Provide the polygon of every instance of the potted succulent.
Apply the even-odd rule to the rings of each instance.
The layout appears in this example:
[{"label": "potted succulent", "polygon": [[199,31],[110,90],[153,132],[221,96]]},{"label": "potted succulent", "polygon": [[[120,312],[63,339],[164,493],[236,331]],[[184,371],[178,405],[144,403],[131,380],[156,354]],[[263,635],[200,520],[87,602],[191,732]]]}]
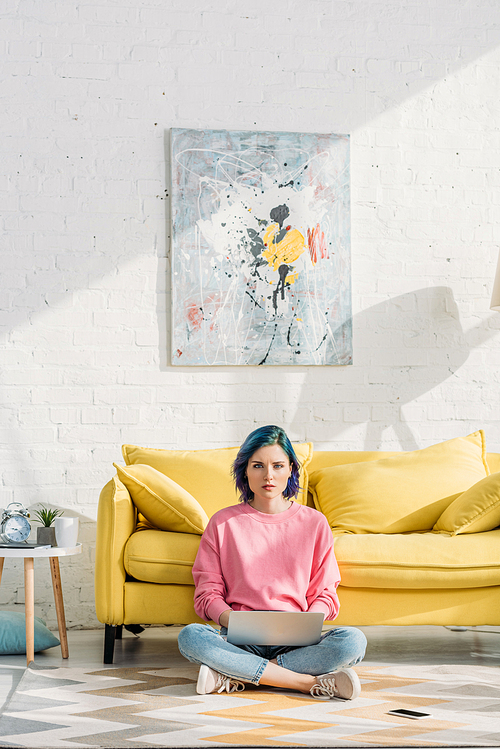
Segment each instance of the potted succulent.
[{"label": "potted succulent", "polygon": [[54,520],[63,514],[62,510],[48,508],[42,505],[40,510],[36,510],[33,514],[42,525],[42,527],[37,527],[37,543],[45,545],[56,546],[55,528],[53,526]]}]

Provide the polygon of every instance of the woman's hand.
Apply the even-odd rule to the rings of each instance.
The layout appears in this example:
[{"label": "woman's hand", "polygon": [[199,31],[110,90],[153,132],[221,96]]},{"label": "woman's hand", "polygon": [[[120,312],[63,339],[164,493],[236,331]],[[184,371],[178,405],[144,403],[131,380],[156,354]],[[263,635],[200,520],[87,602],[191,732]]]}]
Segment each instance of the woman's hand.
[{"label": "woman's hand", "polygon": [[227,628],[228,626],[229,620],[229,616],[232,610],[231,609],[227,609],[220,615],[219,620],[219,624],[223,627]]}]

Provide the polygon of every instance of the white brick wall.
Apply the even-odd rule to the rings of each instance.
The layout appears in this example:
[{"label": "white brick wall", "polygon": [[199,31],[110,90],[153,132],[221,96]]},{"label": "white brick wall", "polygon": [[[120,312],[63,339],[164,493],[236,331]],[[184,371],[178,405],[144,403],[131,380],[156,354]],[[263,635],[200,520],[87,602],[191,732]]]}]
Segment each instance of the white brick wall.
[{"label": "white brick wall", "polygon": [[[92,578],[96,510],[99,491],[112,474],[123,442],[169,447],[201,447],[236,444],[257,424],[282,423],[295,440],[312,440],[319,449],[413,449],[485,427],[489,449],[500,451],[499,407],[500,316],[488,309],[500,238],[500,5],[489,0],[423,0],[410,4],[385,0],[250,0],[245,5],[235,0],[4,0],[1,13],[0,227],[2,246],[0,333],[0,503],[48,501],[82,517],[83,560],[61,561],[69,626],[94,626]],[[342,368],[172,369],[169,364],[169,251],[168,154],[169,128],[177,127],[344,132],[351,133],[354,366]],[[21,565],[7,562],[0,590],[0,605],[23,602]],[[55,626],[48,565],[37,563],[37,610]]]}]

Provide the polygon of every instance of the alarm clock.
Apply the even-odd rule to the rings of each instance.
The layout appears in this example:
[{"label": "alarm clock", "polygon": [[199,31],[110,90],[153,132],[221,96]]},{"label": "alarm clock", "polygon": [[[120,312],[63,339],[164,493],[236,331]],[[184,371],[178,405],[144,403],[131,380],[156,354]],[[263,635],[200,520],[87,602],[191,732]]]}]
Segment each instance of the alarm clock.
[{"label": "alarm clock", "polygon": [[27,540],[31,531],[31,525],[28,519],[30,516],[28,512],[21,503],[16,502],[12,502],[3,510],[0,522],[0,538],[3,543],[19,543]]}]

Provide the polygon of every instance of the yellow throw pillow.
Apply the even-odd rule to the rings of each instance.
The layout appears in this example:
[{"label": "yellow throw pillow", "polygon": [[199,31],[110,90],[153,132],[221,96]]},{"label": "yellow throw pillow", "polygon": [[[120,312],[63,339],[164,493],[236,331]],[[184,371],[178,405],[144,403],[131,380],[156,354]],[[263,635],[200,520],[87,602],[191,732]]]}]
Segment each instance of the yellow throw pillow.
[{"label": "yellow throw pillow", "polygon": [[[126,465],[143,464],[150,465],[176,482],[197,499],[210,517],[218,510],[238,503],[238,498],[231,475],[231,468],[239,449],[238,447],[190,451],[147,448],[123,444],[122,451]],[[301,465],[300,476],[300,490],[297,499],[299,504],[307,504],[308,476],[307,467],[312,457],[312,443],[293,444],[298,460]]]},{"label": "yellow throw pillow", "polygon": [[333,531],[352,533],[400,533],[432,529],[437,520],[449,504],[475,483],[489,474],[485,456],[484,433],[480,430],[466,437],[453,439],[424,449],[405,453],[376,461],[329,467],[313,472],[308,479],[316,508],[325,514]]},{"label": "yellow throw pillow", "polygon": [[443,532],[455,535],[462,533],[477,533],[490,530],[500,525],[500,471],[479,481],[462,494],[447,507],[434,526],[433,531]]},{"label": "yellow throw pillow", "polygon": [[198,501],[188,492],[171,479],[150,466],[146,465],[122,466],[114,464],[120,480],[127,488],[136,507],[145,518],[157,528],[163,530],[202,534],[208,522],[208,517]]}]

